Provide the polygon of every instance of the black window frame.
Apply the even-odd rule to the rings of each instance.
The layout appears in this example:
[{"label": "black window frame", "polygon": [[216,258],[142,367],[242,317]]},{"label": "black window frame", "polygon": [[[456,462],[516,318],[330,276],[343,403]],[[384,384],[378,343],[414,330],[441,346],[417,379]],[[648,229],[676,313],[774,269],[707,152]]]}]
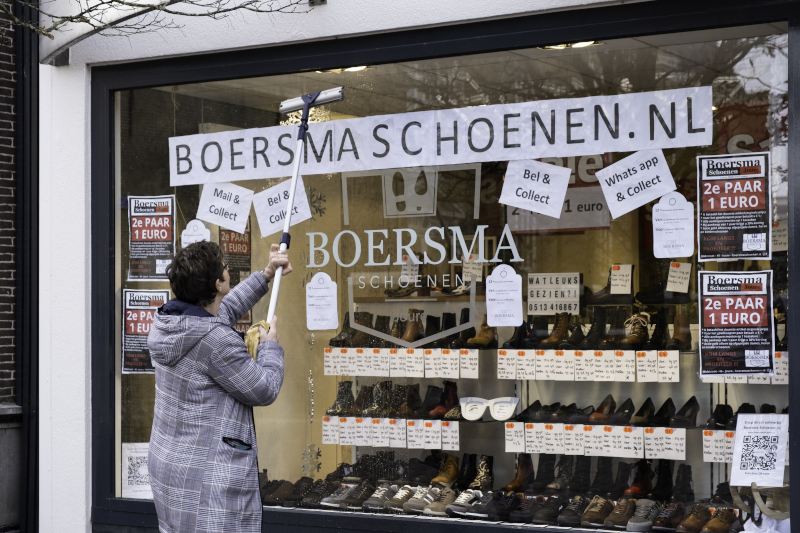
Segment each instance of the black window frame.
[{"label": "black window frame", "polygon": [[[123,531],[117,526],[158,528],[153,502],[114,497],[115,461],[114,359],[107,354],[115,354],[114,243],[114,91],[348,67],[365,64],[372,65],[533,47],[559,43],[609,39],[700,30],[783,21],[789,21],[789,184],[800,179],[800,0],[736,0],[704,2],[693,0],[658,1],[589,8],[355,37],[95,67],[91,71],[91,243],[92,287],[91,308],[92,338],[92,503],[91,518],[95,531]],[[348,514],[346,519],[331,513],[314,513],[284,509],[264,509],[262,531],[310,531],[324,528],[395,531],[414,529],[420,532],[466,531],[485,526],[479,523],[424,521],[408,518]],[[789,186],[789,242],[799,242],[800,187]],[[800,290],[800,243],[789,248],[789,288]],[[794,408],[790,413],[790,454],[800,458],[800,413]],[[800,387],[789,387],[789,403],[800,405]],[[800,331],[800,312],[789,316],[787,327]],[[790,382],[800,384],[800,365],[790,365]],[[790,462],[790,476],[800,480],[800,461]],[[800,516],[800,495],[791,500],[791,510]]]}]

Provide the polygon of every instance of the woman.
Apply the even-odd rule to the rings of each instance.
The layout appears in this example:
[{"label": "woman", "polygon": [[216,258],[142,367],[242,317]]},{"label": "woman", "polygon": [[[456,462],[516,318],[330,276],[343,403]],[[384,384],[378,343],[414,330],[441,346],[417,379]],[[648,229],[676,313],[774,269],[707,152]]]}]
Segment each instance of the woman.
[{"label": "woman", "polygon": [[256,438],[252,412],[253,405],[270,405],[277,397],[283,381],[283,348],[279,345],[275,317],[268,333],[261,327],[257,362],[248,354],[242,337],[234,328],[236,322],[265,295],[278,267],[284,266],[283,275],[293,271],[287,256],[278,252],[280,246],[272,244],[268,267],[254,273],[231,290],[230,277],[219,246],[208,241],[192,244],[178,252],[166,271],[175,297],[160,308],[151,328],[148,344],[155,369],[156,385],[155,410],[149,450],[149,471],[160,531],[164,533],[207,532],[211,533],[260,532],[262,511],[258,483]]}]

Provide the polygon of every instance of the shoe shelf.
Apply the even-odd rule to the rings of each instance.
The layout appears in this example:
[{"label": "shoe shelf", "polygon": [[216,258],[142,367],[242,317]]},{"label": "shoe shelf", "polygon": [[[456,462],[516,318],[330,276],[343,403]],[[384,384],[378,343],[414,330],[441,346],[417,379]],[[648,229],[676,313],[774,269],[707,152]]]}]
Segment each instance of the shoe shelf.
[{"label": "shoe shelf", "polygon": [[[448,296],[431,294],[430,296],[421,296],[394,298],[384,296],[364,297],[353,297],[354,303],[401,303],[424,302],[470,302],[470,295],[454,296],[452,297]],[[485,301],[485,295],[475,296],[475,300],[481,302]]]}]

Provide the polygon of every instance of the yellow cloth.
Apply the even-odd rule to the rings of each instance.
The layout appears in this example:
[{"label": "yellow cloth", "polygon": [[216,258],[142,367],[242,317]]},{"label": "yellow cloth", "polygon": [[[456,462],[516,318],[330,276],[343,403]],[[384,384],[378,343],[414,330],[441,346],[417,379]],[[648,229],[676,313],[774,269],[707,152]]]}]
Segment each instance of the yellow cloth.
[{"label": "yellow cloth", "polygon": [[268,333],[270,329],[270,324],[263,320],[250,327],[245,336],[245,342],[248,352],[250,353],[254,360],[257,360],[257,355],[258,345],[260,341],[260,333],[259,326],[264,327]]}]

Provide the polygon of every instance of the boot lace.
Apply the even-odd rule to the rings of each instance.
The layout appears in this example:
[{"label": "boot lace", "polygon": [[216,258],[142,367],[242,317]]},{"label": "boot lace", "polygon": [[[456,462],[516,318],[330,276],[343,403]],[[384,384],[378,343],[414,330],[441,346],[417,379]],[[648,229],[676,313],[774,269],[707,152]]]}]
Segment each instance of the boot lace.
[{"label": "boot lace", "polygon": [[395,495],[394,498],[399,500],[404,498],[409,494],[410,494],[415,491],[414,490],[413,488],[407,485],[406,485],[401,488],[398,491]]},{"label": "boot lace", "polygon": [[675,507],[666,507],[659,513],[658,518],[663,518],[668,519],[673,515],[675,511]]},{"label": "boot lace", "polygon": [[630,327],[632,333],[638,327],[646,330],[649,324],[649,319],[645,318],[640,314],[632,316],[625,321],[624,324],[625,327]]},{"label": "boot lace", "polygon": [[465,504],[474,499],[479,492],[477,493],[471,490],[466,491],[461,493],[457,498],[454,503],[461,504]]},{"label": "boot lace", "polygon": [[513,504],[517,497],[515,493],[511,491],[503,495],[498,501],[496,505],[502,508],[509,508]]},{"label": "boot lace", "polygon": [[638,506],[634,512],[633,517],[638,518],[642,518],[646,519],[651,513],[654,507],[656,507],[659,505],[656,503],[652,505]]},{"label": "boot lace", "polygon": [[579,512],[586,503],[586,499],[581,496],[576,496],[576,498],[571,501],[566,507],[566,510],[574,511]]},{"label": "boot lace", "polygon": [[421,486],[416,489],[416,491],[411,499],[420,499],[424,498],[427,494],[429,489],[429,487]]},{"label": "boot lace", "polygon": [[590,503],[588,507],[587,512],[599,512],[603,507],[606,501],[605,499],[599,496],[594,496]]},{"label": "boot lace", "polygon": [[445,489],[446,490],[441,490],[434,500],[434,502],[442,503],[446,500],[445,499],[454,491]]},{"label": "boot lace", "polygon": [[388,485],[380,487],[374,492],[375,493],[371,496],[374,498],[379,499],[383,498],[385,494],[389,491],[391,487]]}]

